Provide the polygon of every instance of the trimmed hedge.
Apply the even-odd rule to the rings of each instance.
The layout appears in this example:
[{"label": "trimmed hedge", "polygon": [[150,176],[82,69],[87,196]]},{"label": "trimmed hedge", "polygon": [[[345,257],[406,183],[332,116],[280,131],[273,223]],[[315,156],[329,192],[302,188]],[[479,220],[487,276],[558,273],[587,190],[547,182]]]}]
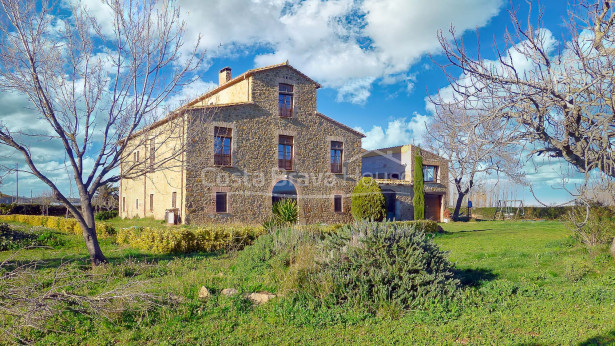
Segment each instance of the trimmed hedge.
[{"label": "trimmed hedge", "polygon": [[102,211],[95,214],[95,220],[103,221],[111,219],[119,216],[119,211],[117,210],[109,210],[107,211]]},{"label": "trimmed hedge", "polygon": [[260,226],[213,225],[195,228],[140,228],[136,227],[119,229],[116,240],[118,244],[124,244],[137,249],[146,250],[161,254],[174,253],[209,252],[225,249],[234,249],[241,248],[252,243],[257,237],[265,233],[264,228]]},{"label": "trimmed hedge", "polygon": [[[519,218],[531,219],[559,220],[567,216],[567,215],[573,208],[569,206],[549,207],[524,207],[525,215]],[[472,209],[472,216],[478,218],[488,220],[492,220],[496,211],[496,207],[476,207]],[[512,208],[513,213],[517,213],[517,208]],[[465,212],[465,207],[461,210]]]},{"label": "trimmed hedge", "polygon": [[[80,226],[76,219],[51,216],[27,215],[12,214],[10,215],[0,215],[0,221],[7,222],[18,222],[27,224],[33,226],[41,226],[52,229],[58,230],[65,233],[78,235],[82,235],[82,231]],[[115,233],[114,227],[102,222],[96,222],[95,226],[98,238],[105,238],[113,236]]]},{"label": "trimmed hedge", "polygon": [[11,214],[32,215],[41,215],[44,207],[50,216],[62,216],[66,215],[67,211],[66,207],[62,205],[54,205],[44,206],[40,204],[0,204],[0,214],[5,215]]},{"label": "trimmed hedge", "polygon": [[381,221],[386,217],[385,198],[379,185],[372,177],[362,177],[353,190],[351,198],[351,213],[355,220],[366,220]]}]

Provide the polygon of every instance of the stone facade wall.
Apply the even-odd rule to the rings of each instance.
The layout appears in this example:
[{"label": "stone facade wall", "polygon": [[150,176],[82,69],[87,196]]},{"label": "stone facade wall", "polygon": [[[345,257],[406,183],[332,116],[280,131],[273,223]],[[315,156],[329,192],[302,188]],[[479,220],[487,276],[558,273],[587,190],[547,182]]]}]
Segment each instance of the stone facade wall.
[{"label": "stone facade wall", "polygon": [[[272,203],[271,193],[273,187],[278,181],[288,179],[295,185],[298,195],[299,218],[302,223],[345,222],[350,220],[350,195],[361,172],[361,160],[349,161],[345,159],[359,156],[361,148],[361,136],[317,114],[316,103],[316,84],[289,68],[281,67],[256,73],[250,77],[251,103],[220,107],[211,120],[190,116],[191,122],[188,126],[188,151],[186,155],[186,223],[232,222],[260,223],[270,216]],[[213,162],[213,130],[215,126],[232,127],[232,167],[214,167]],[[292,172],[278,169],[278,135],[293,136],[294,162]],[[281,118],[278,114],[278,83],[292,84],[294,88],[294,109],[292,118]],[[330,141],[340,141],[344,143],[344,174],[330,174]],[[227,192],[229,209],[227,213],[216,213],[214,206],[216,191]],[[333,194],[343,194],[343,213],[333,212]],[[207,121],[208,129],[203,136],[189,130]]]},{"label": "stone facade wall", "polygon": [[396,184],[393,182],[388,182],[388,183],[383,180],[377,180],[379,183],[382,190],[385,194],[389,191],[393,191],[395,194],[395,219],[399,221],[413,220],[414,216],[414,212],[413,201],[414,193],[413,186],[408,184]]},{"label": "stone facade wall", "polygon": [[[395,169],[400,168],[405,171],[405,179],[398,180],[392,179],[376,179],[383,191],[387,190],[395,192],[396,196],[395,216],[397,220],[411,220],[414,218],[413,199],[414,156],[419,149],[418,147],[411,145],[406,145],[397,147],[391,149],[392,153],[387,153],[386,149],[381,150],[382,155],[376,156],[372,156],[374,152],[370,153],[368,157],[364,158],[364,163],[368,162],[370,166],[380,172],[389,168]],[[426,215],[441,221],[444,215],[444,211],[447,207],[448,195],[448,163],[444,158],[425,150],[421,149],[420,152],[423,159],[423,165],[427,165],[438,166],[438,174],[436,182],[426,182],[424,185],[426,196],[431,196],[426,199]],[[363,167],[363,172],[370,168]]]}]

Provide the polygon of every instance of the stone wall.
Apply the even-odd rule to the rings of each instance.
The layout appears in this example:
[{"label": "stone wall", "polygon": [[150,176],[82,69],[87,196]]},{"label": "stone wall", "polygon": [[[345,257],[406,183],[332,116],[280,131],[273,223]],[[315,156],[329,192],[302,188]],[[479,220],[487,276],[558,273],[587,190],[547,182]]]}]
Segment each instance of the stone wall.
[{"label": "stone wall", "polygon": [[[273,186],[280,180],[288,179],[295,185],[298,195],[299,218],[302,223],[333,222],[345,222],[350,220],[350,194],[361,172],[361,160],[349,161],[345,159],[359,156],[362,136],[318,114],[316,108],[316,84],[293,70],[283,67],[258,72],[251,76],[251,102],[218,108],[213,119],[190,117],[191,122],[188,126],[188,151],[186,155],[186,223],[232,222],[259,223],[271,215],[271,194]],[[213,130],[215,126],[232,127],[232,167],[213,167]],[[294,166],[292,172],[278,169],[278,135],[294,136]],[[278,116],[278,83],[285,83],[294,85],[294,113],[292,118],[282,118]],[[332,140],[344,142],[344,174],[330,174],[330,144]],[[214,212],[215,191],[227,192],[229,211],[223,214]],[[343,194],[343,213],[334,213],[333,208],[333,194]],[[189,130],[206,121],[209,128],[202,137]]]}]

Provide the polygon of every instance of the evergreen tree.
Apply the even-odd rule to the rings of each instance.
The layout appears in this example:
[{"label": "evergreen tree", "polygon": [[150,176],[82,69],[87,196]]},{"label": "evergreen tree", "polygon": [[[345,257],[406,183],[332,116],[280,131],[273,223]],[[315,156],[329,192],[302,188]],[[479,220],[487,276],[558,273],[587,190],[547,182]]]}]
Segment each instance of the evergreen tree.
[{"label": "evergreen tree", "polygon": [[351,213],[356,220],[370,220],[379,221],[383,220],[386,215],[385,202],[384,196],[378,183],[372,177],[362,177],[353,190],[351,204]]},{"label": "evergreen tree", "polygon": [[419,151],[414,158],[414,179],[413,183],[414,191],[413,203],[414,207],[414,220],[423,220],[425,217],[425,206],[424,185],[423,168],[423,164],[422,157]]}]

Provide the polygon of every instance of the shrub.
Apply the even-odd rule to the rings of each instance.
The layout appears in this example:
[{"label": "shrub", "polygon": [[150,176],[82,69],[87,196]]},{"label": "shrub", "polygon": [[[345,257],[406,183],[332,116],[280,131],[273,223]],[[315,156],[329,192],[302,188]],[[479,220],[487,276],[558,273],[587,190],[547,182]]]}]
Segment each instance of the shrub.
[{"label": "shrub", "polygon": [[446,300],[453,297],[460,283],[453,276],[453,267],[448,261],[445,254],[414,225],[407,225],[391,223],[363,223],[355,224],[327,237],[324,248],[329,252],[320,270],[324,277],[320,282],[325,282],[328,276],[332,282],[332,296],[339,302],[345,302],[373,310],[389,306],[395,306],[405,309],[424,307],[435,300]]},{"label": "shrub", "polygon": [[45,231],[39,234],[34,232],[28,232],[16,230],[12,230],[6,223],[0,223],[0,251],[13,250],[33,246],[45,246],[58,247],[64,245],[64,240],[60,238],[54,233],[50,231]]},{"label": "shrub", "polygon": [[[40,226],[61,231],[61,232],[70,234],[81,235],[82,231],[80,226],[76,219],[72,219],[68,218],[51,216],[29,215],[19,215],[14,214],[10,215],[0,215],[0,221],[9,222],[18,222],[27,224],[33,226]],[[115,231],[113,227],[103,222],[96,222],[95,226],[98,237],[103,238],[109,237],[115,234]]]},{"label": "shrub", "polygon": [[568,215],[568,224],[570,228],[574,230],[574,235],[579,241],[588,246],[592,246],[610,243],[615,236],[615,216],[613,210],[609,207],[594,205],[589,208],[589,214],[587,214],[587,210],[585,206],[579,206],[572,209]]},{"label": "shrub", "polygon": [[370,177],[362,177],[353,190],[351,202],[351,212],[355,220],[368,220],[381,221],[386,216],[385,203],[385,199],[380,187],[374,179]]},{"label": "shrub", "polygon": [[316,235],[321,238],[328,234],[334,233],[339,231],[345,224],[310,224],[312,225],[307,225],[295,226],[295,228],[305,232],[310,233]]},{"label": "shrub", "polygon": [[432,220],[414,220],[410,221],[394,221],[389,223],[398,226],[410,227],[418,231],[428,234],[442,233],[443,229],[438,225],[438,223]]},{"label": "shrub", "polygon": [[296,201],[292,199],[282,199],[274,204],[272,209],[275,220],[281,224],[293,224],[297,222],[298,218],[298,210]]},{"label": "shrub", "polygon": [[423,220],[425,217],[425,207],[424,186],[423,167],[422,158],[419,152],[414,158],[414,169],[413,184],[414,194],[413,198],[414,220]]},{"label": "shrub", "polygon": [[124,244],[137,249],[146,250],[156,253],[186,253],[202,251],[209,252],[225,249],[236,249],[241,248],[252,243],[256,238],[264,233],[264,228],[257,226],[215,225],[217,226],[206,226],[193,229],[181,228],[163,228],[157,229],[148,227],[146,228],[123,228],[118,231],[116,240],[118,244]]},{"label": "shrub", "polygon": [[118,210],[110,210],[106,211],[102,211],[95,214],[95,219],[101,221],[103,221],[111,219],[118,217],[119,213]]}]

